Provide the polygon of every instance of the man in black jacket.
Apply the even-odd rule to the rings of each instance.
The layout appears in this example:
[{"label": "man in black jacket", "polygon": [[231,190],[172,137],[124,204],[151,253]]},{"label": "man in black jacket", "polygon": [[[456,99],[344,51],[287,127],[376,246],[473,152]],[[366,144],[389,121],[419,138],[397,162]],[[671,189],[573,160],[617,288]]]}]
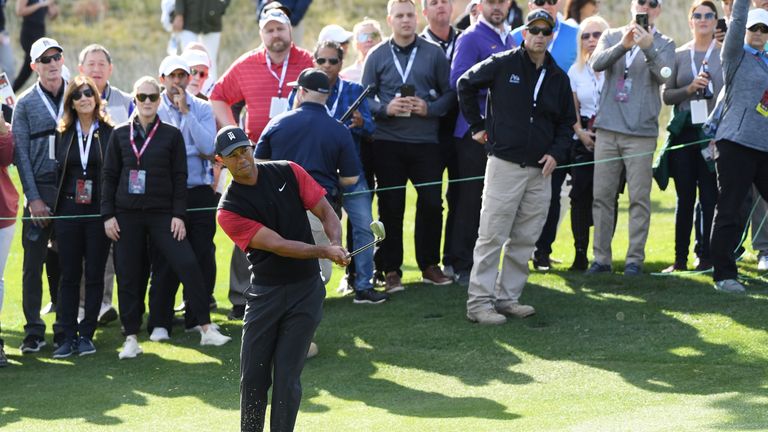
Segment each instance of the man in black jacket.
[{"label": "man in black jacket", "polygon": [[[548,177],[566,155],[576,117],[569,79],[566,73],[558,67],[547,50],[554,28],[554,19],[546,11],[536,10],[527,15],[523,46],[519,48],[494,55],[470,69],[457,81],[461,109],[470,126],[473,139],[484,145],[489,155],[486,172],[478,240],[475,247],[468,291],[467,316],[469,320],[483,324],[504,324],[507,315],[525,317],[535,313],[534,308],[518,302],[528,275],[528,261],[543,227],[551,194]],[[487,118],[482,118],[478,99],[479,91],[488,88]],[[501,275],[497,278],[499,257],[504,246],[504,256]]]}]

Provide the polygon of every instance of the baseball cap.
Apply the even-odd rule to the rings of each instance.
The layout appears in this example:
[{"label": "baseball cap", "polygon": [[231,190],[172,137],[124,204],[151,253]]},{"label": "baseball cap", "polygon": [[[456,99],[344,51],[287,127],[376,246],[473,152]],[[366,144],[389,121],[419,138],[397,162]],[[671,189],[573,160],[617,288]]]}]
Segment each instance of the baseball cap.
[{"label": "baseball cap", "polygon": [[247,135],[241,128],[234,126],[228,126],[221,129],[216,136],[215,153],[221,156],[229,156],[232,152],[238,148],[252,145]]},{"label": "baseball cap", "polygon": [[36,61],[47,50],[51,48],[55,48],[62,52],[63,52],[63,49],[56,40],[48,37],[43,37],[34,42],[31,47],[30,52],[30,56],[33,61]]},{"label": "baseball cap", "polygon": [[282,8],[276,7],[267,9],[266,7],[261,13],[259,21],[259,29],[263,28],[266,24],[272,21],[275,21],[286,25],[290,25],[290,20],[288,16]]},{"label": "baseball cap", "polygon": [[469,14],[471,11],[473,6],[475,6],[479,4],[481,0],[471,0],[467,5],[465,9],[465,14]]},{"label": "baseball cap", "polygon": [[183,52],[181,56],[186,62],[189,67],[202,65],[210,68],[211,63],[209,55],[204,51],[197,49],[188,49]]},{"label": "baseball cap", "polygon": [[339,43],[343,43],[347,42],[351,39],[354,34],[346,30],[342,26],[335,24],[331,24],[324,27],[320,32],[318,38],[318,42],[331,41]]},{"label": "baseball cap", "polygon": [[757,24],[761,24],[768,25],[768,12],[764,9],[760,8],[756,8],[751,10],[750,9],[747,20],[746,28],[750,28]]},{"label": "baseball cap", "polygon": [[188,64],[186,60],[182,57],[177,55],[172,55],[164,58],[159,67],[158,74],[161,76],[166,76],[171,74],[174,70],[180,69],[184,71],[188,74],[190,73],[190,69]]},{"label": "baseball cap", "polygon": [[330,83],[327,74],[323,71],[311,68],[307,68],[302,71],[298,77],[297,81],[289,83],[288,85],[294,87],[301,87],[308,90],[316,91],[325,94],[330,94]]},{"label": "baseball cap", "polygon": [[538,9],[530,12],[526,17],[526,26],[528,26],[534,22],[539,21],[543,21],[553,29],[555,25],[555,22],[553,18],[549,13],[542,9]]}]

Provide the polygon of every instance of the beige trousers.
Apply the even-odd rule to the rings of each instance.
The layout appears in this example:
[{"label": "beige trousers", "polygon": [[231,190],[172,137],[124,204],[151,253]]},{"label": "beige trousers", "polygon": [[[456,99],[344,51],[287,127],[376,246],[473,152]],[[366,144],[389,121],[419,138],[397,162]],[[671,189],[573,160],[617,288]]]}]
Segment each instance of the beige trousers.
[{"label": "beige trousers", "polygon": [[[593,190],[594,197],[593,204],[594,234],[593,249],[594,259],[598,264],[610,265],[612,261],[612,242],[615,222],[614,217],[615,201],[622,169],[626,169],[626,177],[629,196],[629,244],[625,262],[642,265],[645,258],[644,248],[647,240],[650,221],[650,195],[652,183],[652,168],[653,154],[626,158],[627,156],[654,151],[656,144],[656,138],[636,137],[599,129],[597,133],[595,151],[594,185]],[[626,159],[602,163],[598,161],[621,157]]]},{"label": "beige trousers", "polygon": [[[517,164],[505,161],[490,155],[486,168],[483,197],[477,241],[474,250],[473,263],[468,290],[467,311],[472,313],[481,311],[501,302],[517,302],[522,292],[529,273],[528,262],[546,220],[551,194],[551,181],[549,177],[544,177],[540,168],[530,167],[522,168]],[[498,265],[503,248],[503,258],[500,272]]]}]

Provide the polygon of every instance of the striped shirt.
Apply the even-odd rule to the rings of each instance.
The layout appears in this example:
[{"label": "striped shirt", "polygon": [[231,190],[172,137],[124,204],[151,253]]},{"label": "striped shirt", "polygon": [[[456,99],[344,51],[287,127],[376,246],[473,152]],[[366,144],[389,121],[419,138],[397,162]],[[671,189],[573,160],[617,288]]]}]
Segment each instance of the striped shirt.
[{"label": "striped shirt", "polygon": [[266,54],[266,50],[263,46],[255,50],[249,51],[236,60],[217,82],[210,96],[211,100],[223,101],[230,105],[244,100],[248,112],[246,122],[246,133],[253,142],[257,142],[269,119],[271,99],[279,96],[287,98],[291,91],[287,84],[296,80],[302,70],[313,67],[313,58],[309,52],[292,44],[290,51],[289,61],[282,88],[278,89],[279,78],[282,74],[283,63],[272,64],[272,72],[268,70]]}]

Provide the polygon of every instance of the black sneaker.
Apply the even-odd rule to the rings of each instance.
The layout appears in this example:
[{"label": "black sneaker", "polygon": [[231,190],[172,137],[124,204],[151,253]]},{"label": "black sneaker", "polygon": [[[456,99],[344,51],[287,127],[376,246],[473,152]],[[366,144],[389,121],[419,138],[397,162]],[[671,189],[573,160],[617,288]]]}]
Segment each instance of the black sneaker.
[{"label": "black sneaker", "polygon": [[609,265],[605,264],[601,264],[597,262],[593,262],[589,269],[584,273],[588,275],[604,273],[611,273],[613,268]]},{"label": "black sneaker", "polygon": [[372,288],[365,290],[355,292],[355,297],[352,303],[359,304],[379,304],[389,300],[389,294],[378,292]]},{"label": "black sneaker", "polygon": [[551,261],[549,255],[543,254],[535,253],[533,259],[533,265],[536,270],[541,271],[547,271],[551,269]]},{"label": "black sneaker", "polygon": [[6,355],[4,351],[4,346],[0,345],[0,367],[4,367],[8,366],[8,360]]},{"label": "black sneaker", "polygon": [[20,351],[24,354],[33,353],[39,352],[41,348],[45,346],[46,344],[45,340],[38,336],[31,335],[26,337],[20,347]]},{"label": "black sneaker", "polygon": [[104,311],[98,318],[98,324],[103,326],[118,319],[118,313],[114,307],[110,307]]},{"label": "black sneaker", "polygon": [[245,309],[245,305],[233,305],[232,309],[230,312],[227,316],[229,320],[242,320],[244,317]]},{"label": "black sneaker", "polygon": [[77,349],[79,356],[83,356],[93,354],[97,351],[91,339],[85,337],[81,337],[78,342]]},{"label": "black sneaker", "polygon": [[77,340],[67,340],[62,342],[58,349],[55,350],[53,354],[53,358],[56,359],[66,358],[77,352]]}]

